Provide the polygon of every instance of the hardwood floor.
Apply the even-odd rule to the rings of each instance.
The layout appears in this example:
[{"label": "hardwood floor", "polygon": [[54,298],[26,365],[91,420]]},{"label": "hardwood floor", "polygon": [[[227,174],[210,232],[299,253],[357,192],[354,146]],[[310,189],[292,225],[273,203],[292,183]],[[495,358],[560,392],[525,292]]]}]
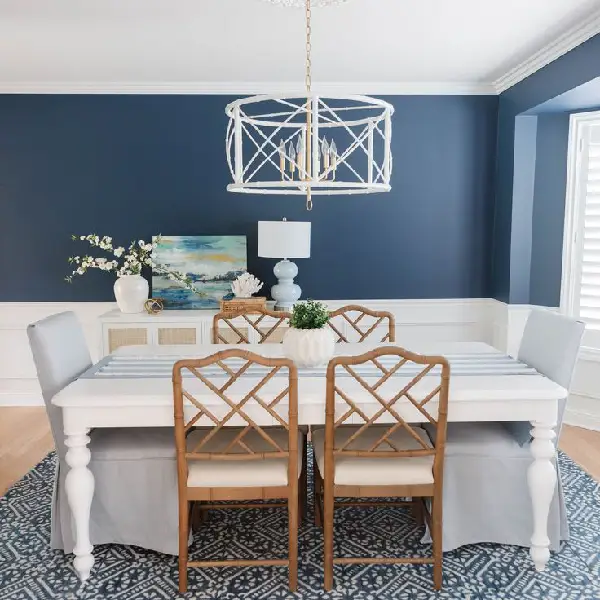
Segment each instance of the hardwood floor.
[{"label": "hardwood floor", "polygon": [[0,412],[0,495],[4,495],[7,489],[17,481],[41,460],[54,446],[49,424],[44,407],[1,407]]},{"label": "hardwood floor", "polygon": [[[0,412],[0,495],[4,494],[8,488],[21,478],[24,474],[38,463],[54,446],[44,407],[1,407]],[[564,426],[560,441],[560,448],[564,451],[594,478],[600,482],[600,433],[572,426]]]},{"label": "hardwood floor", "polygon": [[561,433],[560,444],[560,448],[594,478],[595,480],[600,481],[600,432],[565,425]]}]

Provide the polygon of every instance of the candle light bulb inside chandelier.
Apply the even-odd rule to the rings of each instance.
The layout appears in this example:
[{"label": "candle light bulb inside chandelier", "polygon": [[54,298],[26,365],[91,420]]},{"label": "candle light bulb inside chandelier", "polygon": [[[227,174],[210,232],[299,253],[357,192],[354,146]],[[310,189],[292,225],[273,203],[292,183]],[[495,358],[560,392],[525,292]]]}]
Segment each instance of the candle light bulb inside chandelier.
[{"label": "candle light bulb inside chandelier", "polygon": [[280,171],[282,180],[284,179],[285,167],[286,167],[285,150],[285,143],[282,138],[280,141],[279,147],[279,157],[280,161],[279,166]]},{"label": "candle light bulb inside chandelier", "polygon": [[335,170],[337,165],[337,148],[334,141],[332,141],[330,147],[330,161],[332,169]]}]

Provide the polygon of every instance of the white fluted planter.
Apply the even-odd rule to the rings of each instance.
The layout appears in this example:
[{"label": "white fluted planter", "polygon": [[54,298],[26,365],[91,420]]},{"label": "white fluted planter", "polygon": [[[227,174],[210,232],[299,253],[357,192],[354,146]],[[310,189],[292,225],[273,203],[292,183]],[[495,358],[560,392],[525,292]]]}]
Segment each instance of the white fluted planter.
[{"label": "white fluted planter", "polygon": [[114,291],[117,304],[122,313],[132,314],[144,311],[144,304],[148,298],[149,294],[149,288],[148,281],[140,275],[125,275],[118,278],[114,285]]},{"label": "white fluted planter", "polygon": [[333,357],[335,349],[335,339],[329,327],[325,326],[319,329],[296,329],[291,326],[284,336],[283,345],[284,355],[293,361],[299,367],[314,367],[324,365]]}]

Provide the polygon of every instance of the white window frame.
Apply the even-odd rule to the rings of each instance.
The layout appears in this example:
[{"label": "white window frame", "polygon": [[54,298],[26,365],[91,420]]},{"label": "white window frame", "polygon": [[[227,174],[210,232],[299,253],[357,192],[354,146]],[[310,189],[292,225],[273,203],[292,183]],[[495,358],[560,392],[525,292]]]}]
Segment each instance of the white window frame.
[{"label": "white window frame", "polygon": [[[582,166],[587,157],[583,150],[583,137],[590,122],[600,122],[600,111],[571,114],[570,119],[567,164],[567,177],[563,242],[560,311],[569,316],[578,317],[580,272],[581,268],[576,243],[584,208],[586,185]],[[588,329],[584,336],[584,345],[591,348],[600,350],[600,331]]]}]

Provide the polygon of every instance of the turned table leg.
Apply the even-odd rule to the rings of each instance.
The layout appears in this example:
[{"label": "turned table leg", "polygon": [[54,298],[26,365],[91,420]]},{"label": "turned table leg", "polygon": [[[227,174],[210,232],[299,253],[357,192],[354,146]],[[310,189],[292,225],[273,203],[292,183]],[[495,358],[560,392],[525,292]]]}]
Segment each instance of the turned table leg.
[{"label": "turned table leg", "polygon": [[546,567],[550,557],[548,530],[548,520],[551,503],[555,492],[557,477],[556,468],[553,462],[556,452],[554,442],[555,434],[554,430],[555,422],[549,422],[533,421],[531,450],[534,460],[528,471],[528,481],[533,510],[534,529],[531,541],[530,554],[537,571],[543,571]]},{"label": "turned table leg", "polygon": [[66,439],[65,443],[68,449],[66,459],[69,469],[66,478],[65,488],[75,527],[74,567],[82,581],[87,581],[94,563],[93,550],[89,537],[89,529],[90,511],[94,489],[94,478],[92,473],[88,468],[91,455],[88,446],[90,439],[88,435],[90,429],[85,429],[69,431],[65,429]]}]

